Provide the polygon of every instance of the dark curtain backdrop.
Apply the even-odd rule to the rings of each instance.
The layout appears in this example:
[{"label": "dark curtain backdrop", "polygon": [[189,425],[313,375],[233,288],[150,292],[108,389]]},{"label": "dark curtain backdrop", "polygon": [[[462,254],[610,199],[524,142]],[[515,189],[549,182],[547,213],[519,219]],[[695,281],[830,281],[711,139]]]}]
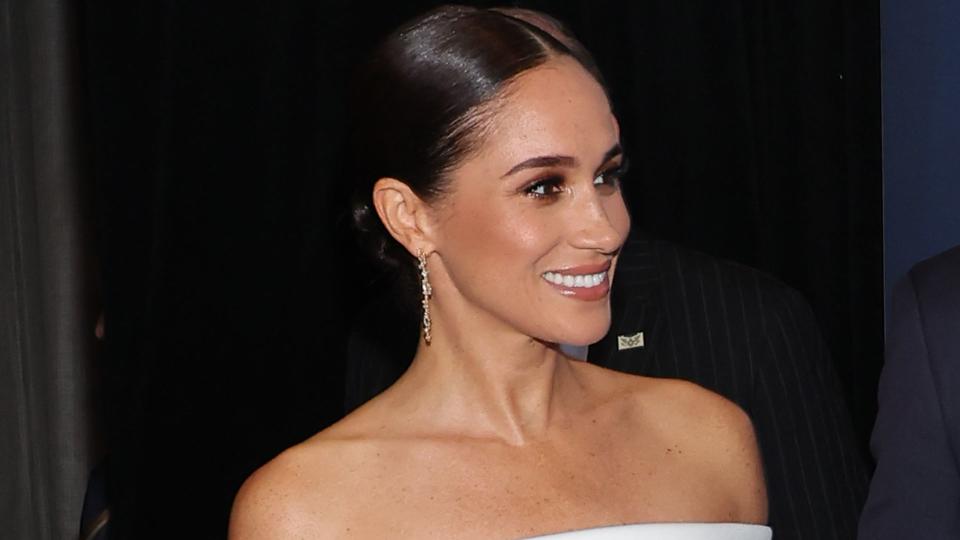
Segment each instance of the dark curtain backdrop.
[{"label": "dark curtain backdrop", "polygon": [[77,5],[59,0],[0,0],[0,537],[5,539],[56,540],[77,537],[87,475],[100,450],[95,437],[96,383],[94,327],[97,321],[93,277],[89,185],[84,159],[82,87],[78,62]]},{"label": "dark curtain backdrop", "polygon": [[[310,435],[343,415],[346,336],[365,306],[388,302],[382,285],[355,250],[345,210],[352,165],[343,158],[345,90],[351,66],[385,31],[435,2],[400,2],[377,7],[349,1],[259,3],[131,2],[84,4],[83,45],[92,169],[96,184],[108,386],[109,483],[116,531],[126,537],[223,536],[232,495],[247,474],[284,448]],[[807,2],[648,2],[563,1],[521,2],[563,18],[593,51],[608,78],[633,166],[626,190],[637,227],[709,253],[759,267],[800,290],[812,304],[828,340],[863,442],[873,421],[875,379],[881,363],[882,309],[878,8],[875,2],[814,0]]]}]

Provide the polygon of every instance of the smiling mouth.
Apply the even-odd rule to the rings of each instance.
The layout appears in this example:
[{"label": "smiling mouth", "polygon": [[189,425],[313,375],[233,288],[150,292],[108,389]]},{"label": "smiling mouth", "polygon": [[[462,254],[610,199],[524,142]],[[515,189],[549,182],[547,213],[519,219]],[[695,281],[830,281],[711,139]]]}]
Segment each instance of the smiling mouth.
[{"label": "smiling mouth", "polygon": [[599,286],[607,280],[608,270],[595,273],[581,274],[566,274],[558,272],[545,272],[542,276],[545,280],[555,285],[571,288],[591,288]]}]

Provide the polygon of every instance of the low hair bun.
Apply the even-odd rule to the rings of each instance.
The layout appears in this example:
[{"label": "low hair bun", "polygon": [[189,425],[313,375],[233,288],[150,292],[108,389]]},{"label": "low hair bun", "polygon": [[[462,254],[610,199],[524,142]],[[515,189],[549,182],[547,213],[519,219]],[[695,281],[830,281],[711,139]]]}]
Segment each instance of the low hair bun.
[{"label": "low hair bun", "polygon": [[400,258],[401,254],[397,253],[399,245],[389,234],[371,204],[355,196],[352,206],[352,215],[353,223],[361,248],[376,262],[391,269],[400,265]]}]

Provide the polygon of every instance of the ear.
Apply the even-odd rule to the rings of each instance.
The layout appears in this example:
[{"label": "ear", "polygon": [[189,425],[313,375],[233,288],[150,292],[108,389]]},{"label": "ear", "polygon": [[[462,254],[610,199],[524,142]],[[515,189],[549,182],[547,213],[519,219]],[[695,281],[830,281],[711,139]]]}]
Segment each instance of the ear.
[{"label": "ear", "polygon": [[427,253],[433,251],[432,218],[430,206],[414,192],[405,182],[392,178],[381,178],[374,184],[372,196],[373,203],[378,215],[388,232],[414,256],[420,251]]}]

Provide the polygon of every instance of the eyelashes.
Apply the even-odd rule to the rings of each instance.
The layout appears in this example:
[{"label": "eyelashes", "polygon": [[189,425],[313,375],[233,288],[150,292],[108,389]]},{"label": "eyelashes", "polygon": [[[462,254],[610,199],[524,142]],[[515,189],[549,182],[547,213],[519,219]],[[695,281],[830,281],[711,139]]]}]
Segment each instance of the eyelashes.
[{"label": "eyelashes", "polygon": [[[540,178],[525,186],[522,190],[527,197],[541,200],[553,198],[565,192],[566,178],[561,175],[552,175]],[[597,188],[605,187],[609,190],[615,190],[619,188],[622,180],[629,168],[629,161],[625,158],[620,164],[610,167],[595,176],[593,183]]]},{"label": "eyelashes", "polygon": [[550,176],[550,177],[539,179],[530,184],[523,189],[524,193],[531,198],[540,199],[549,198],[558,195],[564,191],[563,186],[564,182],[564,178],[560,176]]},{"label": "eyelashes", "polygon": [[[619,187],[622,180],[628,171],[629,167],[629,160],[625,158],[619,164],[607,169],[599,174],[597,176],[594,180],[594,185],[608,185],[615,188]],[[602,178],[602,182],[598,182],[596,182]]]}]

